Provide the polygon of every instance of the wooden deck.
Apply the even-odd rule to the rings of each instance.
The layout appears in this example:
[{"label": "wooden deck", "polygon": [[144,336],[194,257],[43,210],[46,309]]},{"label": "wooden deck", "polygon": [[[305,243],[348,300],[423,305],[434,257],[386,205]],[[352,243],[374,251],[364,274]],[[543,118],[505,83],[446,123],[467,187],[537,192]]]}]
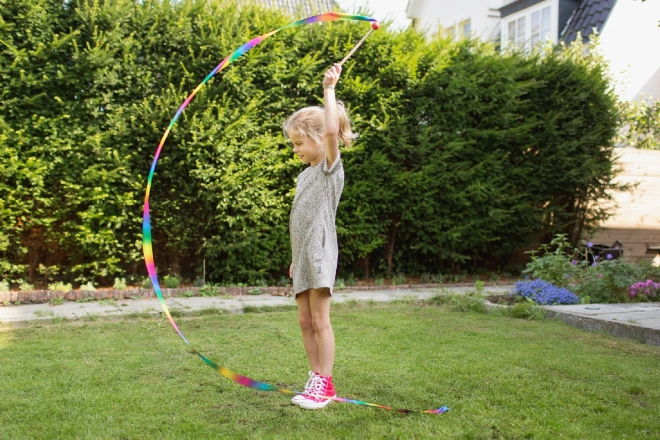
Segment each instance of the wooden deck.
[{"label": "wooden deck", "polygon": [[617,206],[615,215],[601,225],[606,229],[595,234],[591,239],[594,243],[611,245],[616,239],[624,245],[624,256],[626,260],[634,262],[656,260],[660,265],[660,206],[660,151],[644,150],[627,148],[619,150],[621,156],[619,162],[622,167],[622,171],[617,177],[618,182],[638,185],[631,193],[619,193],[614,195]]}]

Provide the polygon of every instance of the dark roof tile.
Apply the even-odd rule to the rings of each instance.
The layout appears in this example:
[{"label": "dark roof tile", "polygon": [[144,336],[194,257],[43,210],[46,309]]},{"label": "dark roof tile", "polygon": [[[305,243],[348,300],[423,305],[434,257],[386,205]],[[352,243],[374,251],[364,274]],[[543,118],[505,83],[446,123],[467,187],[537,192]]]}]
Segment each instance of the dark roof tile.
[{"label": "dark roof tile", "polygon": [[583,0],[576,8],[561,34],[560,39],[567,43],[569,43],[575,40],[578,32],[580,32],[584,42],[588,41],[588,37],[593,33],[594,28],[601,32],[617,0]]}]

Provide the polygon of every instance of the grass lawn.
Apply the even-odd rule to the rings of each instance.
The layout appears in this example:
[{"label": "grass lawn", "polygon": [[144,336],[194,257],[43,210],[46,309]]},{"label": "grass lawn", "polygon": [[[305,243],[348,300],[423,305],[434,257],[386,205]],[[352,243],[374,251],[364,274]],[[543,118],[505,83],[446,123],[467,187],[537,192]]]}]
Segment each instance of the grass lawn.
[{"label": "grass lawn", "polygon": [[[660,438],[660,348],[578,330],[555,321],[533,321],[486,314],[452,312],[446,307],[415,304],[359,304],[337,305],[331,312],[338,346],[334,378],[340,396],[411,409],[452,408],[447,414],[403,414],[337,402],[320,411],[306,411],[290,404],[287,395],[250,390],[223,378],[188,351],[165,319],[150,318],[42,323],[31,323],[20,328],[4,327],[0,332],[0,438],[305,438],[570,438],[581,439]],[[294,309],[237,315],[214,313],[176,318],[183,332],[203,353],[232,370],[256,379],[299,390],[306,380],[308,370]]]}]

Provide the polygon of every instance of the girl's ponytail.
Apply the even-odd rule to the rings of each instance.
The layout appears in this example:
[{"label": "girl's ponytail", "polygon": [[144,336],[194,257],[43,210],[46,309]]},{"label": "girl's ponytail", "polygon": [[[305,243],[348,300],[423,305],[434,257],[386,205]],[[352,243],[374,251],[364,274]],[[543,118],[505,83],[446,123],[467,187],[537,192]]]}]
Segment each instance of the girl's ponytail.
[{"label": "girl's ponytail", "polygon": [[339,137],[346,147],[350,147],[352,143],[358,136],[357,134],[352,131],[351,124],[346,108],[342,101],[337,101],[337,109],[339,120]]}]

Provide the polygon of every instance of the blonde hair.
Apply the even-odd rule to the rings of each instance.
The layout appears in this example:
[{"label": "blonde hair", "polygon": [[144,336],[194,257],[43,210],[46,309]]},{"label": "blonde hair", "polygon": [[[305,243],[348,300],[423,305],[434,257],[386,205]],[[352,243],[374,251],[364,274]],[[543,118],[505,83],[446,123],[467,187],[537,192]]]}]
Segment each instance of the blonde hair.
[{"label": "blonde hair", "polygon": [[[288,118],[282,126],[284,134],[288,138],[290,133],[296,133],[300,135],[304,138],[310,137],[317,142],[321,142],[321,136],[325,134],[325,129],[324,108],[317,106],[303,108],[297,111]],[[346,147],[350,147],[351,143],[357,138],[356,134],[352,132],[351,123],[346,109],[342,101],[337,101],[337,110],[339,118],[339,138]]]}]

